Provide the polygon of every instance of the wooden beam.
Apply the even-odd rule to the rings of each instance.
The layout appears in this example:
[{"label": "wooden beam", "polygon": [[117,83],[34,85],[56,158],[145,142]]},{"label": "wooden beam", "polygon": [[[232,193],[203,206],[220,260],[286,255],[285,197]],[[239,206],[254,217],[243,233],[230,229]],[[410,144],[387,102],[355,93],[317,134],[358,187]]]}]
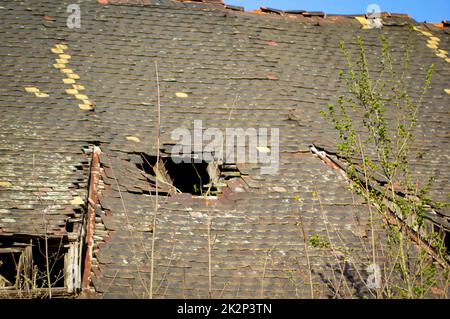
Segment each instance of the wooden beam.
[{"label": "wooden beam", "polygon": [[98,188],[97,190],[100,174],[100,165],[99,156],[101,152],[100,148],[94,145],[92,156],[91,166],[90,170],[89,187],[89,191],[87,207],[88,207],[87,212],[86,237],[85,244],[86,242],[86,253],[84,263],[83,275],[82,282],[82,288],[85,289],[89,288],[91,272],[91,264],[93,249],[94,240],[95,218],[95,209],[94,205],[98,203]]}]

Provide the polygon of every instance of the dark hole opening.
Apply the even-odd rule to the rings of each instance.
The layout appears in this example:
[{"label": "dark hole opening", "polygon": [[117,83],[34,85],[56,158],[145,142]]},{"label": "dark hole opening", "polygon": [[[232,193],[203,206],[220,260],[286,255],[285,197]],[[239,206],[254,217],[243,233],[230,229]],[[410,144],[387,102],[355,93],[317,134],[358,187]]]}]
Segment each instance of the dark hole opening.
[{"label": "dark hole opening", "polygon": [[[31,288],[48,288],[48,280],[50,277],[50,285],[52,288],[59,287],[64,287],[64,257],[68,250],[64,246],[65,240],[58,238],[47,239],[47,246],[48,254],[46,254],[46,249],[45,240],[41,238],[34,238],[26,244],[24,243],[18,246],[0,247],[0,251],[3,250],[0,254],[0,288],[15,287],[17,290],[21,285],[26,283]],[[27,255],[26,250],[31,246],[31,254]],[[15,286],[18,273],[19,275],[19,285]],[[25,274],[24,269],[29,269],[30,272]],[[47,259],[48,261],[48,271],[47,268]],[[24,254],[23,258],[20,257]],[[26,281],[25,276],[28,278]]]},{"label": "dark hole opening", "polygon": [[19,262],[20,252],[9,252],[5,253],[0,253],[0,288],[4,287],[13,286],[15,283],[17,270],[16,269]]},{"label": "dark hole opening", "polygon": [[[182,158],[182,161],[179,163],[171,157],[161,157],[160,168],[160,174],[165,175],[170,182],[167,184],[171,184],[178,191],[185,193],[189,193],[193,195],[201,195],[207,191],[210,181],[210,177],[208,173],[208,163],[203,161],[198,163],[197,164],[193,158]],[[156,179],[156,173],[154,169],[156,166],[157,157],[145,154],[141,154],[142,162],[136,166]],[[158,182],[158,192],[161,193],[166,189],[170,190],[170,186],[163,182]],[[214,191],[216,189],[210,188]]]},{"label": "dark hole opening", "polygon": [[[67,249],[63,247],[63,243],[58,240],[53,240],[48,242],[48,265],[50,276],[50,282],[52,287],[64,287],[64,256],[67,251]],[[36,287],[48,287],[47,266],[45,244],[44,240],[39,240],[37,244],[33,246],[33,263],[37,270],[36,283]]]},{"label": "dark hole opening", "polygon": [[202,195],[203,191],[206,191],[205,187],[210,181],[209,175],[207,170],[208,164],[207,162],[196,163],[191,159],[186,159],[187,162],[175,163],[172,158],[168,158],[165,163],[169,175],[172,179],[174,186],[182,192],[185,193],[190,193],[196,195]]},{"label": "dark hole opening", "polygon": [[444,244],[446,248],[447,253],[450,253],[450,232],[445,232]]},{"label": "dark hole opening", "polygon": [[66,222],[65,228],[68,233],[72,233],[74,230],[74,222],[73,222],[69,220],[69,221]]}]

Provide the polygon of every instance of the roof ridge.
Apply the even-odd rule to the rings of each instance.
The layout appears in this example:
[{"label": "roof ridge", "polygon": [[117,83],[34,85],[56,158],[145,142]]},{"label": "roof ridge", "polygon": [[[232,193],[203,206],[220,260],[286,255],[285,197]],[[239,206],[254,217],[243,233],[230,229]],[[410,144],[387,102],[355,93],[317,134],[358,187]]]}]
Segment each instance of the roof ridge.
[{"label": "roof ridge", "polygon": [[[368,18],[367,13],[355,14],[335,14],[322,11],[311,11],[300,9],[286,9],[286,10],[262,6],[258,9],[248,11],[242,6],[231,5],[224,3],[224,0],[97,0],[98,3],[104,5],[111,4],[121,5],[119,4],[140,5],[172,4],[181,3],[200,4],[231,11],[235,11],[256,14],[269,14],[293,17],[321,18],[326,19],[331,16],[333,21],[340,18],[350,18],[363,17]],[[409,13],[399,13],[383,11],[384,12],[380,12],[380,18],[396,18],[413,19]],[[439,23],[428,22],[436,26],[441,28],[450,27],[449,21],[444,20]]]}]

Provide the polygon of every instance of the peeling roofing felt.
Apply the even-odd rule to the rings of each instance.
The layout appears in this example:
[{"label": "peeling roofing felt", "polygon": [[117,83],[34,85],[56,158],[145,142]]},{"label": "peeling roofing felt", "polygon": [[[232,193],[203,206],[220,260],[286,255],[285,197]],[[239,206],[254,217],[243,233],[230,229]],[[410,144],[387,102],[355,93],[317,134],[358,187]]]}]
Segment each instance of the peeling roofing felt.
[{"label": "peeling roofing felt", "polygon": [[[337,134],[319,112],[346,90],[337,77],[345,61],[338,42],[344,40],[352,52],[357,52],[356,36],[361,34],[366,45],[369,64],[377,60],[380,49],[379,35],[384,34],[391,43],[394,55],[402,54],[408,35],[408,23],[416,23],[416,30],[412,35],[411,86],[419,88],[429,64],[434,63],[436,71],[421,114],[412,151],[422,156],[413,161],[414,171],[424,182],[431,176],[437,177],[429,195],[435,200],[449,201],[449,171],[450,38],[448,29],[418,24],[406,16],[384,17],[384,27],[379,30],[365,30],[355,18],[312,15],[251,14],[208,4],[152,0],[138,1],[78,1],[81,9],[81,29],[66,27],[68,1],[25,0],[21,1],[0,1],[1,35],[0,62],[0,236],[67,234],[67,224],[79,221],[86,205],[92,145],[100,145],[101,179],[96,210],[90,286],[95,296],[132,298],[149,296],[150,258],[156,198],[147,191],[146,178],[137,165],[142,164],[140,153],[156,155],[157,92],[154,62],[158,62],[161,97],[161,144],[172,143],[171,132],[178,127],[192,129],[194,120],[203,120],[203,127],[280,128],[280,171],[273,175],[261,175],[258,165],[240,165],[239,192],[232,182],[223,192],[221,200],[204,203],[187,194],[159,198],[154,254],[153,296],[160,298],[260,298],[307,298],[311,296],[303,240],[298,227],[300,213],[308,236],[324,236],[337,243],[343,241],[356,257],[355,264],[363,267],[371,257],[367,250],[371,239],[366,205],[347,190],[345,178],[309,152],[311,143],[333,151]],[[310,257],[317,281],[315,297],[329,297],[326,283],[320,284],[320,278],[333,275],[328,265],[335,259],[326,250],[315,249]],[[432,221],[450,230],[450,211],[443,209]],[[43,211],[48,221],[43,226]]]}]

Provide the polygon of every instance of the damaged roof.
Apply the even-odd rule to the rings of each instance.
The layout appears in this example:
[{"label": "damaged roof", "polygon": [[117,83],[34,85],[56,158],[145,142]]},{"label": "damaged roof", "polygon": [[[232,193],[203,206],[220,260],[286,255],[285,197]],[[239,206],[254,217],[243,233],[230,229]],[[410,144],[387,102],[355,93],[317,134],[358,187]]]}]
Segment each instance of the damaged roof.
[{"label": "damaged roof", "polygon": [[[408,24],[415,24],[419,30],[412,33],[411,87],[419,87],[429,65],[434,64],[436,69],[418,121],[417,138],[410,149],[417,155],[413,163],[415,174],[423,181],[436,176],[429,195],[435,201],[449,201],[449,168],[450,40],[448,28],[427,24],[420,25],[405,15],[383,15],[383,29],[367,30],[355,16],[335,16],[304,11],[284,12],[263,7],[260,14],[247,13],[218,1],[118,0],[78,1],[81,9],[81,28],[67,28],[67,7],[72,1],[0,1],[1,30],[0,143],[0,238],[36,236],[66,236],[74,241],[83,240],[81,230],[88,205],[94,207],[90,274],[84,282],[95,296],[118,298],[148,297],[153,275],[152,292],[155,298],[307,298],[311,296],[303,238],[298,223],[303,224],[308,236],[324,236],[337,243],[344,242],[362,268],[371,257],[366,248],[370,243],[369,220],[366,203],[348,191],[345,177],[325,164],[309,151],[312,144],[330,153],[335,152],[337,133],[320,112],[347,90],[338,77],[345,60],[338,42],[345,41],[352,52],[357,51],[356,36],[363,36],[369,63],[379,59],[381,33],[390,41],[394,55],[402,54],[408,35]],[[157,135],[157,101],[155,61],[158,65],[161,129],[160,145],[163,150],[174,143],[170,135],[175,128],[193,129],[193,120],[202,120],[203,128],[278,128],[280,132],[280,168],[278,174],[262,175],[257,164],[238,164],[234,167],[235,177],[227,182],[217,200],[206,202],[186,193],[160,197],[154,230],[155,196],[149,189],[143,154],[154,157],[158,152]],[[309,257],[317,279],[314,289],[315,297],[327,297],[331,293],[324,279],[334,273],[330,265],[334,258],[326,250],[314,249]],[[92,154],[99,147],[99,166],[98,201],[88,202]],[[450,212],[447,206],[428,219],[450,231]],[[437,45],[430,46],[429,37],[439,38]],[[153,272],[149,262],[154,251]]]}]

